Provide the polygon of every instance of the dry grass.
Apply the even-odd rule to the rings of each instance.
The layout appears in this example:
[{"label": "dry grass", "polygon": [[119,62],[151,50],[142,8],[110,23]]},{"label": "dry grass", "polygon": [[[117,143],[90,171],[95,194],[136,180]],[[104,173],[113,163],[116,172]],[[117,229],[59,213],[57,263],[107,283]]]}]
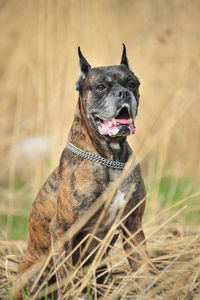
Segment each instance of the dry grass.
[{"label": "dry grass", "polygon": [[[77,98],[75,87],[78,71],[77,45],[80,45],[84,54],[92,66],[111,64],[119,64],[122,48],[122,40],[126,43],[130,64],[141,80],[141,100],[139,114],[136,124],[137,134],[129,140],[142,160],[149,154],[155,156],[155,148],[161,147],[160,140],[169,140],[167,154],[172,166],[169,171],[175,175],[192,174],[200,174],[200,169],[196,161],[198,161],[200,137],[198,110],[199,106],[198,96],[200,88],[198,82],[200,72],[199,63],[199,1],[170,1],[166,4],[156,0],[148,1],[127,1],[123,4],[120,0],[103,1],[31,1],[1,1],[1,32],[0,36],[1,50],[0,72],[1,104],[1,116],[0,121],[1,135],[0,146],[3,154],[0,159],[3,172],[1,178],[5,177],[5,172],[12,180],[18,170],[18,174],[26,173],[21,162],[23,156],[16,157],[8,150],[23,138],[38,136],[49,136],[52,142],[50,153],[52,168],[57,165],[60,153],[64,146],[72,118]],[[39,187],[46,168],[40,163],[32,164],[32,173],[28,176],[35,179],[35,171]]]},{"label": "dry grass", "polygon": [[[186,198],[193,190],[198,191],[200,170],[199,159],[200,140],[199,101],[200,53],[199,48],[200,4],[198,0],[187,1],[177,0],[162,1],[156,0],[145,1],[133,0],[122,1],[118,0],[85,1],[43,0],[30,1],[20,0],[6,1],[0,0],[0,85],[1,97],[0,136],[1,166],[0,181],[1,185],[0,200],[1,216],[8,216],[7,223],[0,227],[1,238],[0,245],[1,260],[0,271],[0,291],[3,292],[2,285],[15,281],[17,264],[23,255],[26,243],[22,241],[8,241],[14,224],[13,217],[26,215],[32,200],[49,172],[58,164],[60,154],[65,144],[77,98],[75,87],[78,71],[77,45],[80,45],[84,54],[92,66],[111,64],[117,64],[120,60],[122,48],[121,43],[125,41],[130,64],[141,81],[141,99],[138,117],[136,121],[137,133],[129,141],[142,164],[146,184],[150,186],[144,225],[148,241],[148,247],[151,259],[151,282],[155,283],[154,287],[148,290],[142,299],[198,299],[200,294],[199,280],[200,260],[200,248],[198,230],[195,221],[192,229],[187,226],[185,215],[189,215],[191,220],[200,215],[199,195],[192,196],[186,202],[188,208],[180,207],[183,211],[173,219],[171,210],[161,208],[160,190],[162,178],[166,176],[173,176],[174,185],[167,191],[169,200],[174,197],[179,177],[192,177],[189,185],[179,199]],[[134,292],[132,284],[141,274],[131,273],[120,245],[118,243],[110,256],[112,283],[102,287],[105,299],[121,295],[123,299],[133,299],[144,292],[137,285]],[[46,142],[42,149],[41,140],[31,148],[33,152],[27,154],[22,145],[29,138],[41,138]],[[87,270],[80,270],[80,282],[94,286],[93,276],[83,276]],[[74,295],[79,290],[75,286]],[[122,258],[118,264],[119,253]]]},{"label": "dry grass", "polygon": [[[149,256],[146,260],[150,270],[150,274],[143,273],[142,270],[132,273],[127,262],[127,257],[122,248],[122,244],[119,240],[112,250],[108,258],[102,259],[105,249],[112,237],[116,232],[116,227],[119,222],[119,218],[101,243],[96,257],[91,266],[83,268],[82,263],[74,268],[68,262],[69,268],[69,276],[63,283],[64,287],[73,282],[71,287],[67,289],[67,295],[62,299],[69,299],[70,294],[74,300],[83,293],[81,293],[83,287],[90,287],[94,294],[92,299],[96,299],[96,292],[97,286],[100,290],[102,295],[101,299],[135,299],[197,299],[200,295],[200,235],[195,232],[179,226],[175,223],[178,214],[182,213],[184,206],[173,215],[167,218],[168,213],[162,210],[157,216],[157,222],[156,227],[152,219],[144,223],[144,229],[146,234]],[[0,250],[4,254],[1,260],[1,274],[0,283],[1,295],[6,294],[11,300],[11,292],[7,292],[3,286],[8,285],[15,281],[16,276],[17,264],[23,256],[25,248],[25,242],[7,241],[0,241]],[[95,268],[100,266],[106,263],[110,271],[109,277],[104,285],[97,285],[94,273]],[[41,284],[35,296],[28,297],[25,299],[39,299],[40,297],[57,288],[56,284],[47,287],[45,279]],[[25,279],[32,277],[33,273],[46,265],[54,252],[51,251],[48,255],[42,258],[40,263],[31,270],[31,273],[25,275]],[[49,274],[49,280],[56,271],[53,267]],[[64,263],[61,259],[58,267]],[[34,281],[39,281],[39,275]],[[91,236],[95,239],[95,234]],[[145,286],[143,282],[148,282]]]}]

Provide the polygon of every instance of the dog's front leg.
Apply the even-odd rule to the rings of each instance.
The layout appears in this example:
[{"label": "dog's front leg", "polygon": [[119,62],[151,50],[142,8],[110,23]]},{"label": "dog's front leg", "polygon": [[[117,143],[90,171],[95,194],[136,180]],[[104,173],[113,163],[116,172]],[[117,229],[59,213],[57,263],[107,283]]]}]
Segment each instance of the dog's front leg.
[{"label": "dog's front leg", "polygon": [[70,271],[69,265],[71,265],[71,261],[68,260],[66,263],[65,259],[66,257],[71,251],[71,242],[69,241],[65,243],[63,243],[62,239],[61,239],[64,233],[65,232],[62,232],[58,226],[57,221],[57,215],[55,215],[51,222],[50,228],[51,238],[51,243],[53,250],[53,258],[54,268],[57,269],[56,272],[56,278],[58,289],[59,299],[61,296],[61,299],[64,292],[64,280],[67,278]]},{"label": "dog's front leg", "polygon": [[141,226],[141,222],[136,218],[134,218],[131,216],[129,216],[123,227],[123,246],[128,256],[128,260],[131,267],[133,271],[135,271],[139,269],[145,262],[145,258],[147,253],[146,249],[145,236]]},{"label": "dog's front leg", "polygon": [[146,247],[145,237],[141,224],[141,220],[139,216],[138,217],[132,216],[130,215],[127,219],[126,223],[123,226],[123,245],[127,255],[129,264],[134,272],[139,271],[139,273],[137,273],[137,288],[140,287],[141,291],[145,289],[152,281],[148,263],[149,261],[148,255]]},{"label": "dog's front leg", "polygon": [[57,281],[59,298],[62,298],[62,295],[66,292],[65,287],[66,282],[70,275],[72,263],[72,258],[73,257],[69,256],[66,261],[66,258],[72,250],[72,240],[64,241],[63,236],[71,226],[76,221],[77,217],[77,212],[72,198],[70,202],[68,200],[69,193],[64,189],[60,186],[57,202],[57,213],[53,218],[50,225],[51,241],[52,247],[54,251],[53,259],[54,263],[54,267],[57,269],[56,274],[56,279]]},{"label": "dog's front leg", "polygon": [[[146,246],[145,237],[144,233],[142,229],[142,219],[145,207],[145,201],[143,201],[140,206],[136,208],[137,209],[132,212],[132,214],[128,216],[123,224],[122,228],[123,232],[123,246],[125,250],[128,255],[128,260],[131,267],[133,271],[135,271],[139,269],[142,265],[146,264],[147,253]],[[146,195],[142,192],[139,198],[139,192],[137,191],[132,195],[133,199],[133,200],[136,204],[140,199],[142,200],[145,196]]]}]

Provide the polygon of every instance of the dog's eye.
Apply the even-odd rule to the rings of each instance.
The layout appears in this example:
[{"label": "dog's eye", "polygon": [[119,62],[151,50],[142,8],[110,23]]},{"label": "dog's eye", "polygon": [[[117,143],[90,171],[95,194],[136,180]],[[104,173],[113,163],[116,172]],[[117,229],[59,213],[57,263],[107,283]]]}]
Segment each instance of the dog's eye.
[{"label": "dog's eye", "polygon": [[105,86],[102,84],[100,84],[95,88],[99,91],[101,91],[105,89]]},{"label": "dog's eye", "polygon": [[128,87],[132,89],[136,88],[136,85],[134,81],[129,81],[128,83]]}]

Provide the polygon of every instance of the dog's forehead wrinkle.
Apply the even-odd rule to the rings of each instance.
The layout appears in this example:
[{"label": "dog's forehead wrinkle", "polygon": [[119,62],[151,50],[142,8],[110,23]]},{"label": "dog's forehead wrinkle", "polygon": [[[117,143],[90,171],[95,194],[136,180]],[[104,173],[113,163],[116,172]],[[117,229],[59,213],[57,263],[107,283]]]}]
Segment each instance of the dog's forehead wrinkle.
[{"label": "dog's forehead wrinkle", "polygon": [[133,73],[124,66],[120,65],[112,65],[114,66],[110,66],[102,67],[102,66],[90,69],[89,73],[91,74],[95,74],[99,76],[101,74],[108,74],[108,75],[112,74],[112,75],[116,73],[124,73],[122,74]]},{"label": "dog's forehead wrinkle", "polygon": [[133,73],[129,70],[128,70],[126,66],[120,65],[114,65],[112,66],[102,67],[98,67],[90,69],[88,79],[90,83],[94,85],[95,84],[101,82],[114,83],[114,80],[116,83],[120,83],[129,81],[135,79],[135,77]]},{"label": "dog's forehead wrinkle", "polygon": [[98,77],[97,75],[96,81],[95,79],[94,83],[99,82],[106,82],[110,83],[114,80],[111,78],[111,76],[103,74],[101,75],[103,76]]},{"label": "dog's forehead wrinkle", "polygon": [[92,85],[95,85],[102,82],[110,84],[119,84],[123,82],[126,82],[131,80],[131,77],[129,76],[124,75],[126,74],[115,73],[111,73],[113,74],[106,74],[108,75],[102,74],[101,76],[93,77],[93,80],[90,80]]}]

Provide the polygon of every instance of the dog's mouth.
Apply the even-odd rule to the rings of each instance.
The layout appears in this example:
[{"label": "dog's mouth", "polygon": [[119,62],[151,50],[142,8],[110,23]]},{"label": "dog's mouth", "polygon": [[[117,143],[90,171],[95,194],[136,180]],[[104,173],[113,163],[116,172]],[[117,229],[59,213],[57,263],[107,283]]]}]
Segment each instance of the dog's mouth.
[{"label": "dog's mouth", "polygon": [[127,136],[125,135],[135,134],[135,127],[133,118],[130,117],[129,109],[126,107],[122,107],[117,113],[115,117],[110,120],[105,120],[95,115],[95,119],[99,133],[102,135],[117,136]]}]

